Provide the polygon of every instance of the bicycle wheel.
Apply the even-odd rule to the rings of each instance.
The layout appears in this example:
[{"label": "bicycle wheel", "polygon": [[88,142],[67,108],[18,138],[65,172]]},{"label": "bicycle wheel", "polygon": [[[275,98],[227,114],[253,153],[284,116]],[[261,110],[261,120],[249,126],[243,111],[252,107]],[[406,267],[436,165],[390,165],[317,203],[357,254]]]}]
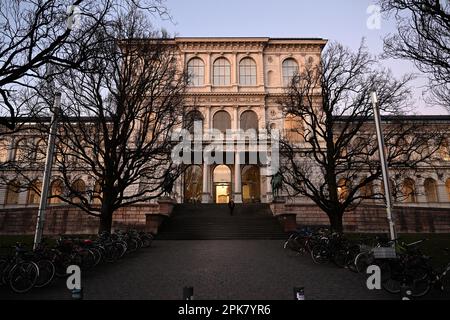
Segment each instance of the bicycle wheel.
[{"label": "bicycle wheel", "polygon": [[450,270],[447,270],[442,274],[440,278],[440,282],[441,290],[446,293],[450,293]]},{"label": "bicycle wheel", "polygon": [[82,269],[88,269],[92,268],[95,264],[95,257],[94,253],[90,250],[83,250],[78,253],[80,255],[81,259],[81,264],[78,265],[80,265]]},{"label": "bicycle wheel", "polygon": [[37,265],[33,262],[25,261],[27,262],[21,262],[13,266],[9,274],[9,284],[12,290],[17,293],[25,293],[32,289],[36,283],[39,275],[39,269]]},{"label": "bicycle wheel", "polygon": [[152,238],[146,235],[142,235],[144,236],[141,236],[141,239],[143,243],[143,247],[146,248],[150,247],[152,243]]},{"label": "bicycle wheel", "polygon": [[55,273],[57,277],[62,278],[67,277],[67,267],[72,264],[71,262],[71,258],[69,255],[62,253],[57,253],[53,262],[53,263],[55,267]]},{"label": "bicycle wheel", "polygon": [[301,246],[299,242],[298,243],[298,238],[296,237],[291,236],[284,244],[284,248],[289,256],[298,256],[301,252]]},{"label": "bicycle wheel", "polygon": [[373,254],[369,252],[361,252],[355,257],[353,265],[354,263],[356,271],[356,272],[361,273],[365,273],[367,270],[368,266],[369,266],[373,263],[374,257],[373,259]]},{"label": "bicycle wheel", "polygon": [[99,249],[95,248],[90,248],[90,250],[94,255],[95,260],[94,261],[94,266],[96,266],[101,262],[102,256],[101,251]]},{"label": "bicycle wheel", "polygon": [[311,257],[315,264],[324,264],[329,262],[329,250],[327,246],[325,245],[317,245],[313,247],[311,251]]},{"label": "bicycle wheel", "polygon": [[127,249],[129,253],[137,251],[138,247],[138,245],[137,241],[133,239],[129,239],[127,242]]},{"label": "bicycle wheel", "polygon": [[389,293],[393,294],[397,294],[401,292],[401,289],[404,276],[400,265],[396,262],[390,262],[386,261],[380,265],[381,273],[381,284],[383,289]]},{"label": "bicycle wheel", "polygon": [[348,263],[347,258],[348,260],[348,254],[347,250],[343,249],[338,249],[333,255],[333,263],[340,268],[344,268],[346,267]]},{"label": "bicycle wheel", "polygon": [[43,259],[36,262],[36,263],[39,269],[39,276],[36,282],[35,287],[42,287],[46,286],[53,280],[55,273],[55,267],[52,262],[46,259]]},{"label": "bicycle wheel", "polygon": [[430,291],[431,287],[431,280],[428,273],[426,269],[420,268],[416,268],[412,270],[408,270],[408,278],[407,276],[408,281],[407,285],[411,288],[411,295],[414,297],[421,297],[425,295]]}]

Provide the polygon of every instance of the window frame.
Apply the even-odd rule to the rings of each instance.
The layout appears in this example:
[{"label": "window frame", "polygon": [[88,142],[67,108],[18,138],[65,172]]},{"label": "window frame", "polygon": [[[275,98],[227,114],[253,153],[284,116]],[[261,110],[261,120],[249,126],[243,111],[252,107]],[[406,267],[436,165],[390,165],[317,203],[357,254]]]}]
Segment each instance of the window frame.
[{"label": "window frame", "polygon": [[[201,58],[197,57],[193,57],[188,61],[187,66],[187,72],[189,76],[189,86],[196,87],[200,87],[205,85],[205,64],[203,60]],[[199,63],[198,65],[193,65],[191,64],[196,62],[200,62]],[[192,73],[193,75],[191,79],[191,69],[193,70]]]},{"label": "window frame", "polygon": [[[239,84],[242,86],[256,86],[257,84],[257,66],[255,60],[251,57],[245,57],[240,60],[239,65]],[[247,61],[251,63],[249,64],[243,64]]]},{"label": "window frame", "polygon": [[[228,59],[224,57],[219,57],[214,61],[212,71],[212,84],[215,86],[227,86],[231,85],[231,65]],[[223,61],[224,62],[226,63],[223,64],[218,64]]]}]

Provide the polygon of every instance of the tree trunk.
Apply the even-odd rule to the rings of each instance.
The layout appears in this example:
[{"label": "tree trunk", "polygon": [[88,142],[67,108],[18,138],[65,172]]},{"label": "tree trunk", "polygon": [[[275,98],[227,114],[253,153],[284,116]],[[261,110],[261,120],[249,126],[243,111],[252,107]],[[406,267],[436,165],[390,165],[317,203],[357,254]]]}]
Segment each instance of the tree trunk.
[{"label": "tree trunk", "polygon": [[105,202],[102,206],[100,218],[99,233],[102,232],[106,232],[111,233],[113,212],[112,208],[108,206]]},{"label": "tree trunk", "polygon": [[332,232],[343,233],[343,214],[342,214],[338,212],[332,212],[334,213],[329,213],[328,215],[330,222],[331,230]]}]

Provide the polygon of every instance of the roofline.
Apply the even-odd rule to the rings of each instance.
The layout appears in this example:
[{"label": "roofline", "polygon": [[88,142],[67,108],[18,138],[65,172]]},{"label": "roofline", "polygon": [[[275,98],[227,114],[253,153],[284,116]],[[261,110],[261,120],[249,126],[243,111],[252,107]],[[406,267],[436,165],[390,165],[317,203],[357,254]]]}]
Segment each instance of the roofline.
[{"label": "roofline", "polygon": [[135,42],[153,40],[161,41],[168,44],[173,43],[204,42],[214,43],[229,42],[259,42],[267,44],[281,44],[285,43],[300,44],[315,44],[319,45],[324,46],[328,43],[328,39],[312,37],[310,38],[306,37],[302,38],[300,37],[296,38],[292,37],[288,38],[284,38],[276,37],[278,38],[262,37],[231,37],[184,37],[162,38],[134,38],[124,39],[124,41]]},{"label": "roofline", "polygon": [[[380,119],[384,122],[405,121],[405,122],[410,121],[418,122],[423,121],[427,122],[428,121],[433,122],[431,121],[450,122],[450,115],[382,115]],[[340,116],[336,116],[337,120],[345,121],[350,119],[361,120],[362,117]],[[365,120],[368,121],[372,121],[374,117],[370,117]]]},{"label": "roofline", "polygon": [[[450,115],[386,115],[381,117],[383,122],[400,121],[430,121],[450,122]],[[19,117],[14,120],[21,123],[48,123],[51,121],[51,117]],[[96,117],[65,117],[60,119],[60,121],[73,121],[78,120],[82,122],[94,122],[99,119]],[[363,117],[337,116],[336,115],[336,119],[344,121],[351,119],[357,120]],[[11,117],[0,117],[0,119],[11,120]],[[372,121],[374,117],[370,117],[365,120],[368,121]]]}]

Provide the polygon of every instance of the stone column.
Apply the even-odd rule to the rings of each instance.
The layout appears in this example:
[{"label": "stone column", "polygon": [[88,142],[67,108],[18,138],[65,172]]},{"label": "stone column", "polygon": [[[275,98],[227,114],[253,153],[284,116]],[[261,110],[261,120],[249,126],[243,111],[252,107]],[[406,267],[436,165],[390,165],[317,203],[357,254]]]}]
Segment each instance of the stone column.
[{"label": "stone column", "polygon": [[209,183],[209,172],[208,172],[210,167],[209,166],[205,161],[203,164],[203,182],[202,199],[202,203],[210,203]]},{"label": "stone column", "polygon": [[425,193],[424,183],[424,179],[422,178],[416,178],[415,181],[416,202],[417,203],[427,203],[428,207],[429,205]]},{"label": "stone column", "polygon": [[237,106],[235,106],[233,110],[233,114],[232,129],[234,130],[238,130],[239,128],[239,115],[238,111],[239,107]]},{"label": "stone column", "polygon": [[241,172],[241,163],[240,154],[239,152],[235,152],[235,160],[234,181],[234,202],[237,203],[241,203],[243,202],[242,197],[242,193]]},{"label": "stone column", "polygon": [[438,180],[437,185],[437,189],[438,201],[442,203],[446,203],[450,202],[449,196],[447,191],[447,187],[446,186],[445,181],[442,181]]}]

